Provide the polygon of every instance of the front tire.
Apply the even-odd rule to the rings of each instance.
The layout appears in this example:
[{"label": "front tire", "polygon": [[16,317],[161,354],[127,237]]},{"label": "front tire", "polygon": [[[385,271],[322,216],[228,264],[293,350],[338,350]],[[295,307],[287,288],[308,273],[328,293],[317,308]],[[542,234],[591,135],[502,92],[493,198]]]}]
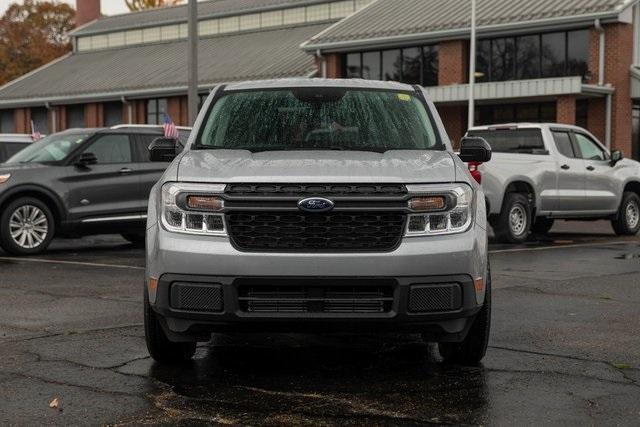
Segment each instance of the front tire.
[{"label": "front tire", "polygon": [[485,300],[483,306],[476,316],[471,327],[463,341],[459,343],[443,342],[438,344],[439,351],[445,363],[457,364],[467,366],[475,366],[484,358],[487,349],[490,334],[491,318],[491,275],[490,268],[488,268],[485,296]]},{"label": "front tire", "polygon": [[632,236],[637,234],[640,229],[640,198],[636,193],[630,192],[624,192],[622,200],[616,219],[612,220],[612,225],[614,230],[617,235],[625,235]]},{"label": "front tire", "polygon": [[492,223],[497,241],[505,243],[521,243],[525,242],[529,234],[531,226],[531,208],[528,200],[526,196],[520,193],[506,193],[502,209],[499,215]]},{"label": "front tire", "polygon": [[168,339],[162,327],[156,314],[150,306],[147,289],[145,287],[144,296],[144,318],[145,338],[148,351],[152,358],[157,362],[171,364],[183,363],[189,361],[195,353],[196,349],[196,342],[173,342]]},{"label": "front tire", "polygon": [[31,197],[22,197],[10,202],[0,215],[0,246],[8,253],[15,255],[31,255],[43,252],[49,245],[54,236],[55,230],[55,221],[52,213],[48,206],[38,199]]}]

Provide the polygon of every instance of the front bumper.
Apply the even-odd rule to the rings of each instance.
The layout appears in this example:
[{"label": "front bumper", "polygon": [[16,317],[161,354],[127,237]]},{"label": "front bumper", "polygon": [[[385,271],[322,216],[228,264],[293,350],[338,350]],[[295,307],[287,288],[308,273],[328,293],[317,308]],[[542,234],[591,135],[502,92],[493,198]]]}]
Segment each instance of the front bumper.
[{"label": "front bumper", "polygon": [[[219,331],[307,331],[388,330],[422,332],[439,341],[459,341],[464,337],[475,315],[484,301],[484,289],[477,291],[474,286],[474,279],[486,279],[487,251],[486,231],[476,225],[465,233],[442,236],[404,238],[400,246],[392,252],[382,253],[253,253],[237,251],[225,237],[186,235],[168,232],[155,224],[147,230],[147,277],[159,278],[157,289],[149,289],[149,299],[152,307],[161,317],[167,334],[174,340],[207,339],[207,333]],[[388,280],[392,283],[393,301],[391,309],[384,313],[329,314],[325,313],[247,313],[240,309],[238,301],[238,284],[248,278],[264,279],[274,283],[295,280],[303,284],[310,281]],[[172,308],[170,301],[171,284],[175,282],[214,284],[221,286],[223,293],[223,310],[217,313],[188,311]],[[454,310],[422,313],[413,313],[408,310],[410,287],[416,284],[435,284],[457,282],[462,292],[461,306]]]}]

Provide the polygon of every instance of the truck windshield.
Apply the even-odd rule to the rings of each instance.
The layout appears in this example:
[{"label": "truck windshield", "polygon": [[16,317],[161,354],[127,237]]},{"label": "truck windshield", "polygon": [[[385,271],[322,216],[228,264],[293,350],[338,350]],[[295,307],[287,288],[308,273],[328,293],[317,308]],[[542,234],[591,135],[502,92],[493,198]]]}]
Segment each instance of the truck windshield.
[{"label": "truck windshield", "polygon": [[65,133],[50,135],[30,145],[7,160],[6,163],[49,163],[63,160],[68,154],[89,137],[89,134],[79,133]]},{"label": "truck windshield", "polygon": [[202,149],[240,149],[255,152],[285,150],[350,150],[384,152],[390,150],[444,150],[433,122],[423,102],[411,93],[405,92],[336,88],[298,88],[284,90],[256,90],[232,92],[225,94],[217,100],[208,113],[203,131],[195,147]]}]

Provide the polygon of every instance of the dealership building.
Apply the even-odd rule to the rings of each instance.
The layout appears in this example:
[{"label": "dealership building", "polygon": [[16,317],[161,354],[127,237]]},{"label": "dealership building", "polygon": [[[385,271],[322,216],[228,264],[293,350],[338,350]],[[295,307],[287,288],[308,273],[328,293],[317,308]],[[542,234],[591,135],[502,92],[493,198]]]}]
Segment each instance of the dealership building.
[{"label": "dealership building", "polygon": [[[296,77],[357,78],[401,81],[425,86],[441,115],[452,140],[459,140],[467,128],[470,33],[470,0],[215,0],[199,2],[199,90],[203,98],[216,85],[241,80]],[[637,0],[477,0],[476,124],[543,121],[575,124],[585,127],[607,145],[637,159],[640,155],[640,7]],[[42,134],[74,127],[108,126],[123,123],[160,123],[165,111],[178,124],[187,124],[187,6],[179,6],[100,18],[100,0],[78,0],[78,27],[72,34],[73,52],[0,88],[0,133],[29,131],[31,120]]]}]

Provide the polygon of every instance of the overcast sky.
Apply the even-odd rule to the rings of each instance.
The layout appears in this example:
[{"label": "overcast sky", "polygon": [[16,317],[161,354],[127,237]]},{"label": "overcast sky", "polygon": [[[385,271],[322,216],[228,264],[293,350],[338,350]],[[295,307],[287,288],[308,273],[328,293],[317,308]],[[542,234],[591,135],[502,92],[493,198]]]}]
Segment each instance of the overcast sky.
[{"label": "overcast sky", "polygon": [[[125,4],[125,0],[102,0],[102,13],[105,15],[109,15],[127,12],[128,10]],[[10,4],[15,3],[23,3],[19,0],[0,0],[0,14],[4,13]],[[75,7],[75,0],[56,0],[59,1],[63,1],[72,5]]]}]

